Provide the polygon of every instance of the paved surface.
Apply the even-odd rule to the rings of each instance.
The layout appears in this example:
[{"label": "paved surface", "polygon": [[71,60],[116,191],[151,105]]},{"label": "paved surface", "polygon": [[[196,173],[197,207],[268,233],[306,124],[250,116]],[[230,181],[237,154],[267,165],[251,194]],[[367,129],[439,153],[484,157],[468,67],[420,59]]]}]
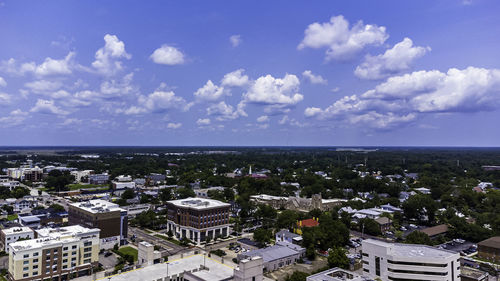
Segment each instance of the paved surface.
[{"label": "paved surface", "polygon": [[104,256],[104,252],[103,254],[99,254],[99,264],[100,262],[105,270],[113,268],[117,264],[118,260],[117,256],[114,253],[110,252],[113,254],[107,257]]},{"label": "paved surface", "polygon": [[129,236],[136,235],[136,243],[138,239],[139,240],[143,240],[148,242],[154,245],[157,245],[163,247],[167,251],[169,255],[173,255],[178,253],[185,252],[189,251],[189,249],[155,236],[154,237],[155,232],[150,234],[138,228],[132,227],[129,226]]}]

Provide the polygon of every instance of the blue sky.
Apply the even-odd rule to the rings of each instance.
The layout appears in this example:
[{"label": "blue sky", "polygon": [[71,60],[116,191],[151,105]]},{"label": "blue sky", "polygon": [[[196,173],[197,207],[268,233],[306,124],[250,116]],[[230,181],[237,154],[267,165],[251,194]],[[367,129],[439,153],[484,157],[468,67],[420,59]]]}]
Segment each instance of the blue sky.
[{"label": "blue sky", "polygon": [[75,1],[0,1],[0,145],[347,145],[379,145],[498,146],[500,138],[497,122],[500,118],[500,2],[494,0],[392,1]]}]

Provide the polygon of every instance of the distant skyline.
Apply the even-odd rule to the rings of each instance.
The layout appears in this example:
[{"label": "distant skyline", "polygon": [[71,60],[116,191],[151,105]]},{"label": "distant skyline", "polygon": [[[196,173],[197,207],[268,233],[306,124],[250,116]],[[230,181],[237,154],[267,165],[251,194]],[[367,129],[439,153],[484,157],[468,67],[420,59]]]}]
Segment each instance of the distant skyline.
[{"label": "distant skyline", "polygon": [[495,0],[335,1],[44,1],[0,0],[0,146],[100,146],[477,146],[500,146],[500,17],[500,2]]}]

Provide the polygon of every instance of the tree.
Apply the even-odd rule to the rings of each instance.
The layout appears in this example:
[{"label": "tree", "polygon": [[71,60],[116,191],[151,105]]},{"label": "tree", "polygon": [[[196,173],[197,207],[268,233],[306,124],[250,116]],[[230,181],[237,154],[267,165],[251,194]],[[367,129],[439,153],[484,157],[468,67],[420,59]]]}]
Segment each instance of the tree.
[{"label": "tree", "polygon": [[310,275],[304,272],[298,271],[294,271],[291,276],[287,277],[286,281],[306,281],[306,279]]},{"label": "tree", "polygon": [[177,199],[183,199],[196,196],[195,195],[195,192],[190,188],[182,187],[184,188],[181,188],[177,189]]},{"label": "tree", "polygon": [[253,239],[258,242],[262,244],[263,244],[270,241],[272,237],[272,232],[270,229],[258,228],[254,231],[253,235]]},{"label": "tree", "polygon": [[63,206],[58,204],[52,204],[48,207],[54,210],[56,212],[65,212],[65,210]]},{"label": "tree", "polygon": [[125,200],[132,199],[135,197],[135,193],[133,189],[128,189],[128,188],[122,193],[121,198],[121,199]]},{"label": "tree", "polygon": [[58,170],[54,170],[50,171],[46,180],[46,186],[49,188],[53,188],[57,192],[61,191],[68,190],[67,185],[74,182],[74,176],[69,173],[68,171],[62,172]]},{"label": "tree", "polygon": [[403,204],[403,208],[405,216],[409,219],[414,219],[420,222],[425,222],[432,223],[435,218],[435,213],[437,209],[437,205],[435,201],[428,195],[417,194],[412,196]]},{"label": "tree", "polygon": [[381,232],[379,224],[374,220],[369,218],[365,218],[360,220],[358,225],[359,225],[361,231],[363,231],[362,229],[364,226],[364,233],[375,236],[381,235]]},{"label": "tree", "polygon": [[315,246],[311,245],[310,246],[306,248],[306,253],[305,253],[307,258],[312,261],[313,260],[315,260],[316,256],[316,252],[314,247]]},{"label": "tree", "polygon": [[159,197],[162,202],[166,202],[174,199],[172,193],[172,189],[170,188],[164,188],[159,191]]},{"label": "tree", "polygon": [[433,243],[429,236],[426,234],[420,231],[413,231],[413,232],[409,234],[406,238],[405,242],[409,244],[416,244],[433,245]]},{"label": "tree", "polygon": [[340,247],[335,247],[329,251],[328,259],[328,264],[330,268],[334,267],[338,267],[344,269],[349,269],[350,262],[346,254],[346,250],[344,248]]},{"label": "tree", "polygon": [[278,214],[276,225],[279,229],[283,229],[284,228],[289,229],[293,227],[296,223],[299,217],[298,213],[292,210],[285,210]]}]

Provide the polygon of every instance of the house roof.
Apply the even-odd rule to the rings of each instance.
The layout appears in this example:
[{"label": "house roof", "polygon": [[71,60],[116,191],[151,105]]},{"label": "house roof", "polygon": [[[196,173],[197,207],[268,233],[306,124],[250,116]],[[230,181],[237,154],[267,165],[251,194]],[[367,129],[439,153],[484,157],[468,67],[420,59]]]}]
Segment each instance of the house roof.
[{"label": "house roof", "polygon": [[482,241],[478,243],[478,246],[482,246],[499,249],[500,247],[500,236],[495,236],[497,237],[492,237],[488,239]]},{"label": "house roof", "polygon": [[448,230],[448,226],[445,224],[441,224],[443,225],[438,225],[433,227],[429,227],[421,230],[420,231],[426,234],[430,237],[446,233]]},{"label": "house roof", "polygon": [[300,221],[298,225],[302,227],[314,227],[319,225],[319,222],[313,219],[307,219]]},{"label": "house roof", "polygon": [[391,223],[391,220],[389,218],[385,217],[380,217],[376,219],[375,220],[378,224],[383,225]]}]

